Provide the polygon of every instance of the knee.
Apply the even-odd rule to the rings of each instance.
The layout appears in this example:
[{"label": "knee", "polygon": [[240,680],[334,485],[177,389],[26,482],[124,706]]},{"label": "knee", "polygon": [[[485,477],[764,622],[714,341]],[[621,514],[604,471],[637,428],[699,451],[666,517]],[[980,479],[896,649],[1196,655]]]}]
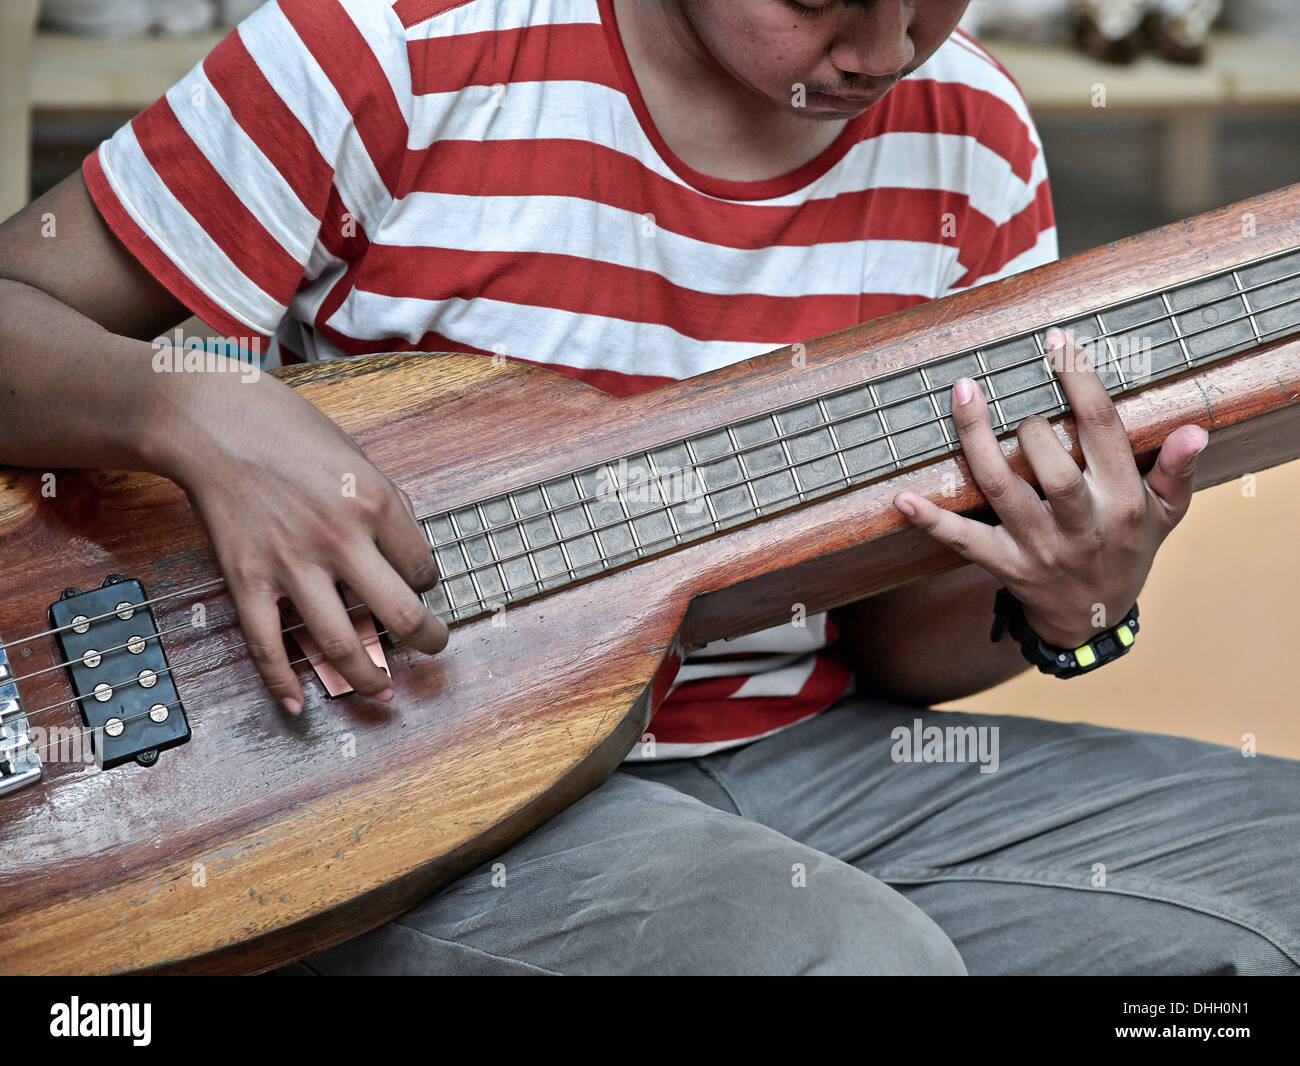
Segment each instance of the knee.
[{"label": "knee", "polygon": [[948,936],[919,907],[882,882],[846,864],[770,831],[752,827],[738,836],[717,837],[704,830],[695,841],[674,840],[678,857],[694,853],[696,861],[685,865],[690,877],[672,887],[660,883],[660,920],[644,924],[641,933],[663,937],[655,950],[664,953],[654,969],[677,972],[756,974],[879,975],[966,975],[964,963]]}]

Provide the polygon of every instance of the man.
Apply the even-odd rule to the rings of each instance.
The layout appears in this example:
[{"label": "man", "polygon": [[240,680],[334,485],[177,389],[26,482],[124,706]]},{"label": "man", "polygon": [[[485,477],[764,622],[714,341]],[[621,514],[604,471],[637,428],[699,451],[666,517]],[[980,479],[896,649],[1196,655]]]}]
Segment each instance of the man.
[{"label": "man", "polygon": [[[345,580],[406,643],[435,654],[448,632],[415,595],[433,584],[428,550],[397,490],[368,464],[358,477],[359,506],[338,499],[336,471],[359,465],[350,441],[310,405],[270,378],[151,375],[146,342],[193,311],[228,335],[274,334],[283,359],[335,358],[397,348],[495,353],[548,364],[619,395],[678,379],[1051,260],[1056,245],[1040,143],[1011,79],[956,29],[963,0],[316,0],[281,0],[260,10],[179,85],[100,148],[74,177],[5,226],[13,251],[2,344],[13,409],[4,462],[153,469],[185,486],[211,536],[260,672],[288,713],[300,713],[303,694],[280,641],[277,599],[292,599],[330,661],[363,696],[394,698],[354,637],[332,587]],[[1019,430],[1048,502],[1008,473],[975,382],[958,382],[952,404],[968,461],[1003,523],[984,527],[901,492],[899,509],[974,565],[842,611],[813,619],[707,648],[687,663],[652,726],[657,748],[505,853],[379,930],[304,961],[309,972],[555,973],[1295,972],[1300,951],[1293,905],[1296,765],[1187,741],[1019,719],[947,715],[999,739],[998,772],[981,775],[968,763],[898,764],[891,737],[931,703],[979,691],[1028,667],[1015,642],[988,640],[995,590],[1006,585],[1044,640],[1074,648],[1122,616],[1140,591],[1158,545],[1187,510],[1200,429],[1180,428],[1142,479],[1099,380],[1061,336],[1052,354],[1085,436],[1086,476],[1039,418]],[[34,239],[34,220],[52,210],[61,221],[57,245]]]}]

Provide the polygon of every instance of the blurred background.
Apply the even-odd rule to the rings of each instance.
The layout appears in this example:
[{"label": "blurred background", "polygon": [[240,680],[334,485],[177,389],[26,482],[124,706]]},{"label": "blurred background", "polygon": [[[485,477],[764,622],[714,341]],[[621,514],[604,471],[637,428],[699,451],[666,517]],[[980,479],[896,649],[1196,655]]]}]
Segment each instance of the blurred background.
[{"label": "blurred background", "polygon": [[[1063,256],[1300,180],[1300,0],[973,0],[962,26],[981,40],[1018,81],[1037,119],[1051,175]],[[1032,672],[982,694],[945,707],[1076,720],[1192,736],[1240,747],[1247,733],[1260,752],[1300,756],[1300,711],[1295,672],[1300,649],[1300,466],[1298,461],[1202,492],[1162,551],[1140,601],[1142,632],[1132,654],[1096,673],[1064,683]],[[6,217],[71,173],[98,142],[172,85],[258,4],[251,0],[4,0],[0,7],[0,217]]]}]

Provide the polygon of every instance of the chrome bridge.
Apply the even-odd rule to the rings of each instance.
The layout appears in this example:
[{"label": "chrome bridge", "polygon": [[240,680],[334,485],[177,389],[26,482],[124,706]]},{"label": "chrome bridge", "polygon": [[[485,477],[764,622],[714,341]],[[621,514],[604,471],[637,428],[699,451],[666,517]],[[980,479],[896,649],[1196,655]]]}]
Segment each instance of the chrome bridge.
[{"label": "chrome bridge", "polygon": [[20,698],[6,651],[0,646],[0,796],[12,792],[34,783],[40,779],[42,770],[39,754],[31,739],[27,717]]}]

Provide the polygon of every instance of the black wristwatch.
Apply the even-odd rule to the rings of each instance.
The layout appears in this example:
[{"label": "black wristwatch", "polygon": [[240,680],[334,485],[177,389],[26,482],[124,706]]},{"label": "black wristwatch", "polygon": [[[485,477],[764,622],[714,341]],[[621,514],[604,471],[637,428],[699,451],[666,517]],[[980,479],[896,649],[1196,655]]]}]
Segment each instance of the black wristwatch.
[{"label": "black wristwatch", "polygon": [[1025,621],[1023,604],[1005,587],[998,590],[994,607],[995,617],[990,637],[993,642],[998,642],[1007,631],[1020,645],[1025,658],[1043,673],[1066,679],[1094,670],[1126,654],[1132,648],[1138,628],[1138,606],[1136,601],[1122,620],[1114,626],[1098,632],[1091,640],[1074,649],[1060,648],[1045,642]]}]

